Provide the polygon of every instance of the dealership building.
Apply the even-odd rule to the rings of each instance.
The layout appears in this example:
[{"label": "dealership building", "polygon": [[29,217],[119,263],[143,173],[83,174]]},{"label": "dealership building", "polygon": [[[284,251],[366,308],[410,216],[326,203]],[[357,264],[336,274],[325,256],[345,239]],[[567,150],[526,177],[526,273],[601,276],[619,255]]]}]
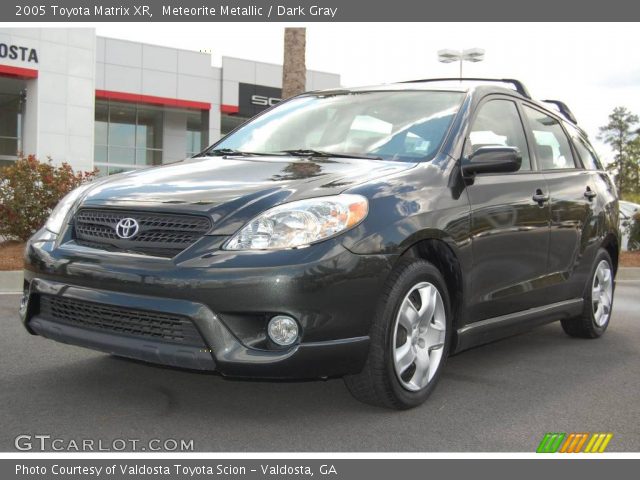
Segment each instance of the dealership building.
[{"label": "dealership building", "polygon": [[[281,95],[282,66],[223,56],[221,67],[212,66],[211,54],[96,36],[94,28],[0,28],[0,167],[16,160],[19,152],[36,155],[42,159],[49,157],[56,163],[67,162],[75,169],[90,170],[97,167],[102,175],[176,161],[196,153],[252,116],[278,101]],[[307,70],[307,91],[340,86],[340,75]]]}]

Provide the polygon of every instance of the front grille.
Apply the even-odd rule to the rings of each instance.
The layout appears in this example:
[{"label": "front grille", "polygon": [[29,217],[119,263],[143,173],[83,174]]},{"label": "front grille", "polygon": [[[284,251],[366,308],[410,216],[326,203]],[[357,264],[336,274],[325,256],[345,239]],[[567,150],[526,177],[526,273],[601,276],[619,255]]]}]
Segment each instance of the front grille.
[{"label": "front grille", "polygon": [[[171,257],[176,255],[202,237],[211,227],[210,219],[203,216],[156,213],[102,209],[91,209],[85,208],[78,211],[74,220],[74,228],[76,239],[80,244],[115,251],[131,251],[145,254]],[[139,227],[138,233],[129,239],[121,239],[116,232],[116,226],[121,219],[131,218],[137,220]]]},{"label": "front grille", "polygon": [[188,318],[176,315],[139,310],[55,296],[42,295],[40,301],[40,314],[50,320],[74,326],[116,334],[147,338],[175,344],[204,347],[205,343],[192,321]]}]

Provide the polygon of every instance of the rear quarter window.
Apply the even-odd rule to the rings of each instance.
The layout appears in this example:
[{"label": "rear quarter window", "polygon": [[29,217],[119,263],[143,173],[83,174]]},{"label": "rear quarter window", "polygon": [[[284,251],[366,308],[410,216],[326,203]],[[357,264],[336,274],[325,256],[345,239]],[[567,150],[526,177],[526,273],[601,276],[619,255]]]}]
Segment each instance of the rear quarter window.
[{"label": "rear quarter window", "polygon": [[539,169],[544,170],[567,169],[571,169],[576,167],[569,141],[559,121],[552,117],[547,115],[540,111],[525,105],[524,109],[534,140],[534,147]]},{"label": "rear quarter window", "polygon": [[578,130],[574,127],[569,125],[568,127],[573,143],[585,169],[590,170],[603,170],[602,165],[594,150],[588,142]]}]

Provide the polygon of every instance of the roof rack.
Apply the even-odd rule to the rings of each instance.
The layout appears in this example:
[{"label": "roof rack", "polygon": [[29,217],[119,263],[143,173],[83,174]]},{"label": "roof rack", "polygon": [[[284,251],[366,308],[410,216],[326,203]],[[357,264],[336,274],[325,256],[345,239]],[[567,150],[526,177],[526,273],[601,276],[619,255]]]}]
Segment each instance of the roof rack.
[{"label": "roof rack", "polygon": [[555,105],[558,109],[561,114],[567,119],[573,123],[577,125],[577,119],[569,108],[564,102],[557,100],[542,100],[542,102]]},{"label": "roof rack", "polygon": [[516,79],[510,79],[508,78],[502,79],[482,78],[470,77],[451,77],[447,78],[440,78],[424,79],[405,81],[399,83],[415,83],[451,81],[470,81],[491,82],[511,84],[519,94],[529,99],[532,99],[531,95],[523,83]]}]

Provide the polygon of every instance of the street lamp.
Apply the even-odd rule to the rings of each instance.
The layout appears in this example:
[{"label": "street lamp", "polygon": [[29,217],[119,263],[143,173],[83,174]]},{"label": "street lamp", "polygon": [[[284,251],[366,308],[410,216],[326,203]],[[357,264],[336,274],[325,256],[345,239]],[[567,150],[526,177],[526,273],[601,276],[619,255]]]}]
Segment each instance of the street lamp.
[{"label": "street lamp", "polygon": [[480,48],[472,48],[459,51],[459,50],[444,49],[438,51],[438,60],[443,63],[450,63],[458,61],[459,63],[459,75],[462,79],[463,63],[465,61],[474,62],[481,62],[484,58],[485,50]]}]

